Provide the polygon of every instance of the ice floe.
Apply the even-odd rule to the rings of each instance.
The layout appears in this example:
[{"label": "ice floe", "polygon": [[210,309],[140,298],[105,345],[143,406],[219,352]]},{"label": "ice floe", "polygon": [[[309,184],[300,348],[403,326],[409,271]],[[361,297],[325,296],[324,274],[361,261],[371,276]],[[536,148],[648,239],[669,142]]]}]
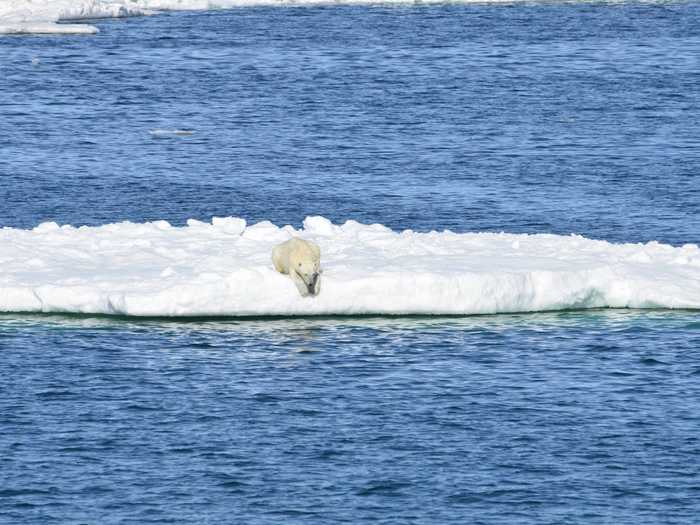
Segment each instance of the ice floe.
[{"label": "ice floe", "polygon": [[[358,0],[0,0],[0,34],[47,33],[80,33],[87,34],[99,32],[96,27],[87,23],[74,23],[80,20],[92,20],[96,19],[145,15],[168,10],[202,10],[254,6],[341,4],[359,4],[394,3],[398,4],[415,3],[439,3],[445,0]],[[482,2],[485,0],[456,0],[465,3],[472,1]],[[501,0],[511,2],[514,0]]]},{"label": "ice floe", "polygon": [[[205,316],[375,314],[478,314],[606,307],[653,308],[700,308],[700,250],[696,244],[675,247],[654,242],[643,244],[614,244],[573,235],[429,232],[393,231],[379,224],[367,225],[350,221],[338,226],[321,217],[308,217],[301,229],[264,222],[248,226],[241,218],[214,218],[210,223],[190,219],[185,227],[176,227],[163,220],[141,224],[126,222],[94,227],[76,227],[46,222],[31,230],[0,228],[0,312],[63,312],[149,316]],[[322,249],[323,285],[318,297],[301,297],[289,278],[274,271],[271,259],[272,247],[294,235],[317,242]]]},{"label": "ice floe", "polygon": [[119,1],[93,0],[0,0],[0,34],[43,33],[78,33],[87,34],[99,32],[97,28],[85,23],[56,23],[60,21],[75,21],[88,19],[111,18],[142,15],[149,13],[143,6],[146,2],[125,0]]}]

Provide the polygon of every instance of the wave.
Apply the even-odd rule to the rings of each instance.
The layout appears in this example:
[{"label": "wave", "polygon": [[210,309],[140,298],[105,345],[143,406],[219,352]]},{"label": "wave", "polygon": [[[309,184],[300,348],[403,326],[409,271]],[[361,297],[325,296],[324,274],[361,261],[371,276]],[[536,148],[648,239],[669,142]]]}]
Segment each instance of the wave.
[{"label": "wave", "polygon": [[[378,224],[366,225],[351,220],[337,226],[323,217],[308,217],[299,231],[291,226],[279,227],[267,221],[248,226],[241,218],[215,218],[209,223],[189,219],[185,227],[174,227],[164,220],[142,224],[126,222],[94,227],[76,227],[46,222],[31,230],[3,228],[0,232],[0,312],[50,312],[150,316],[261,316],[284,315],[424,315],[508,313],[593,308],[655,308],[700,309],[700,249],[694,243],[678,247],[652,242],[645,244],[615,244],[574,235],[429,232],[395,231]],[[270,259],[273,246],[295,235],[318,242],[322,251],[322,292],[316,297],[301,297],[290,279],[274,270]]]}]

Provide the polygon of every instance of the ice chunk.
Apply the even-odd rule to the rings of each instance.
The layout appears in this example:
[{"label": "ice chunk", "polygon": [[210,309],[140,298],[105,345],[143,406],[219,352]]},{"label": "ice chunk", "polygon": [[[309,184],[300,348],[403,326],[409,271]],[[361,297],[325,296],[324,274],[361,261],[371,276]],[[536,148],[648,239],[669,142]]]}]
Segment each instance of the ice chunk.
[{"label": "ice chunk", "polygon": [[241,218],[227,217],[223,218],[219,217],[213,217],[212,222],[213,226],[229,234],[234,235],[241,235],[245,231],[246,227],[246,221]]},{"label": "ice chunk", "polygon": [[313,217],[308,217],[304,220],[303,225],[306,231],[312,234],[331,236],[336,232],[337,228],[326,218],[319,216],[311,216]]},{"label": "ice chunk", "polygon": [[193,130],[179,129],[153,129],[149,131],[151,135],[157,138],[178,137],[189,136],[193,135],[194,131]]}]

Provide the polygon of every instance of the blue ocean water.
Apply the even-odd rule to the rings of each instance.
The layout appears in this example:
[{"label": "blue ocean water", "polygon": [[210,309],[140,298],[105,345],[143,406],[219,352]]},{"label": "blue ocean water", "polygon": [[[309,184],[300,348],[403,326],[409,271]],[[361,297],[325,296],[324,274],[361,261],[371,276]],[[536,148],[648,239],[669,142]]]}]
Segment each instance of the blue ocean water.
[{"label": "blue ocean water", "polygon": [[[319,214],[336,221],[380,222],[393,228],[572,233],[618,241],[700,242],[699,122],[700,108],[700,5],[695,3],[639,5],[580,4],[383,7],[275,8],[176,14],[99,23],[103,33],[94,37],[21,37],[0,39],[0,139],[2,175],[0,225],[30,227],[48,219],[75,224],[98,224],[120,220],[166,219],[181,225],[186,218],[238,215],[252,221],[299,224],[306,215]],[[157,139],[148,132],[155,129],[193,129],[192,137]]]},{"label": "blue ocean water", "polygon": [[[297,225],[310,214],[423,230],[577,233],[618,242],[660,241],[677,245],[700,242],[700,3],[473,5],[262,8],[186,13],[99,22],[99,36],[27,36],[0,38],[0,225],[27,228],[47,220],[78,225],[163,219],[173,222],[231,215]],[[700,315],[693,311],[593,311],[456,318],[143,319],[0,315],[0,523],[507,523],[628,524],[694,523],[700,507]],[[155,129],[187,129],[191,136],[152,134]]]}]

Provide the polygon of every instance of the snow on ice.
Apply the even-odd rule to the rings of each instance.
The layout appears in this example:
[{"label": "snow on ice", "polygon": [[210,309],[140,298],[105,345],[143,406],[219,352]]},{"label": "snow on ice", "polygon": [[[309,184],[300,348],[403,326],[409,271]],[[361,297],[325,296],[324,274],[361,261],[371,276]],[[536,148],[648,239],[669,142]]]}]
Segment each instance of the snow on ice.
[{"label": "snow on ice", "polygon": [[[357,314],[478,314],[606,307],[620,308],[700,308],[700,250],[696,244],[675,247],[654,242],[643,244],[615,244],[575,236],[472,233],[393,231],[379,224],[365,225],[351,220],[338,226],[321,217],[308,217],[299,231],[290,226],[279,227],[267,221],[249,226],[241,218],[215,218],[209,223],[189,219],[186,227],[173,227],[166,220],[142,224],[126,222],[94,227],[76,227],[46,222],[31,230],[0,228],[0,312],[64,312],[145,316],[343,315]],[[322,251],[323,281],[320,296],[302,298],[289,278],[274,271],[271,260],[272,247],[294,235],[319,243]]]}]

